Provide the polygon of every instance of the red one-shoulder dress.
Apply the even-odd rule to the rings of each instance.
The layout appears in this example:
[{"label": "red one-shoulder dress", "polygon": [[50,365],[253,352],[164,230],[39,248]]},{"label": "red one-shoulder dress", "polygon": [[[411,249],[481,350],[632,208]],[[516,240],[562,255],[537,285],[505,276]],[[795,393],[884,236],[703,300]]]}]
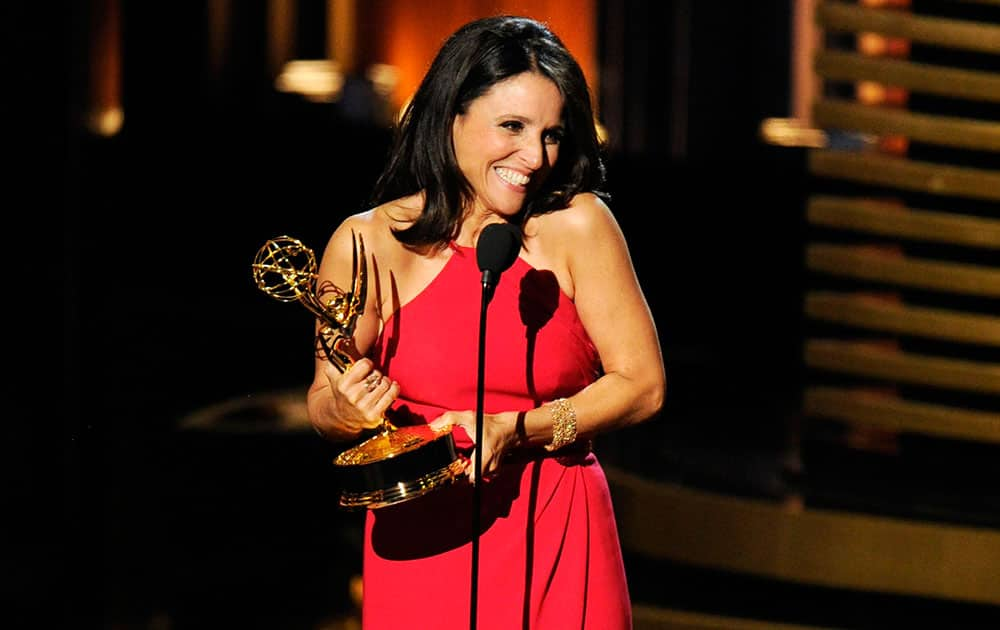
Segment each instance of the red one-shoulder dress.
[{"label": "red one-shoulder dress", "polygon": [[[588,444],[577,444],[552,454],[540,448],[510,452],[497,476],[481,483],[476,602],[478,630],[631,629],[631,607],[615,517],[605,474]],[[458,630],[470,627],[472,566],[473,488],[464,478],[403,503],[368,511],[365,521],[362,625],[364,629]],[[570,299],[561,291],[552,272],[536,270],[520,258],[500,278],[486,313],[483,411],[529,410],[554,399],[573,395],[600,376],[600,361]],[[402,385],[391,418],[398,424],[430,422],[447,410],[476,410],[482,284],[474,249],[455,246],[445,266],[425,289],[388,319],[376,346],[375,358],[381,369]],[[464,431],[456,428],[455,439],[460,451],[472,447]]]}]

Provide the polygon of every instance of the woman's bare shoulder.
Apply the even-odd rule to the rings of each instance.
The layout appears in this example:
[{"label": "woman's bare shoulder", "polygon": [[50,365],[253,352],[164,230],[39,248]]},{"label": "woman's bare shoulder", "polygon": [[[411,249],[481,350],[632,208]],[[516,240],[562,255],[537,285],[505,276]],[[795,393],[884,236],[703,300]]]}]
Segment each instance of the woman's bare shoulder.
[{"label": "woman's bare shoulder", "polygon": [[582,193],[574,197],[566,209],[565,216],[567,227],[574,230],[575,235],[580,236],[593,233],[594,229],[606,226],[609,222],[613,223],[614,219],[609,206],[603,198],[593,193]]},{"label": "woman's bare shoulder", "polygon": [[598,195],[591,193],[583,193],[575,196],[567,207],[535,217],[535,226],[528,226],[530,232],[538,235],[539,239],[549,247],[563,248],[593,242],[594,239],[600,240],[608,228],[616,223],[607,203]]},{"label": "woman's bare shoulder", "polygon": [[419,201],[411,197],[391,201],[369,209],[352,214],[343,219],[330,238],[332,244],[342,243],[347,240],[359,237],[363,240],[367,249],[380,249],[396,243],[392,233],[409,225],[420,213]]},{"label": "woman's bare shoulder", "polygon": [[563,291],[572,299],[575,294],[575,284],[572,269],[576,267],[575,259],[600,253],[600,249],[606,246],[609,225],[613,225],[614,220],[608,206],[600,196],[590,193],[576,195],[567,207],[532,217],[525,227],[526,248],[525,259],[537,269],[547,269],[555,274]]}]

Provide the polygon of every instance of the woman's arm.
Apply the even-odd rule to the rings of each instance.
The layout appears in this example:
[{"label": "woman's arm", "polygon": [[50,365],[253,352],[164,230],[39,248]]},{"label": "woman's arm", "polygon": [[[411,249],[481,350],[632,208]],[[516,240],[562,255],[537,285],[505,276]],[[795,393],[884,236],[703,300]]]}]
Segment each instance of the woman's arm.
[{"label": "woman's arm", "polygon": [[[649,419],[661,409],[665,392],[665,373],[659,338],[651,312],[637,278],[624,235],[608,207],[595,195],[580,195],[560,218],[556,251],[565,264],[572,282],[572,296],[579,316],[598,352],[604,372],[599,379],[581,391],[567,398],[576,416],[577,439],[583,439]],[[552,438],[552,405],[544,405],[525,414],[522,440],[532,445],[549,444]]]},{"label": "woman's arm", "polygon": [[[376,307],[377,299],[374,291],[368,290],[363,311],[357,318],[352,338],[345,338],[341,346],[350,356],[348,369],[343,373],[320,352],[315,359],[314,379],[307,393],[307,408],[310,421],[316,431],[328,439],[337,441],[357,438],[364,429],[377,427],[386,411],[399,392],[399,385],[375,370],[372,361],[367,356],[374,344],[379,330],[379,320]],[[357,236],[363,238],[370,220],[370,213],[362,213],[346,220],[337,228],[328,242],[320,262],[316,284],[321,303],[330,284],[342,291],[350,291],[354,283],[352,268]],[[373,284],[370,265],[366,270],[368,286]],[[370,264],[370,255],[366,253],[365,266]],[[317,323],[317,335],[321,328]]]}]

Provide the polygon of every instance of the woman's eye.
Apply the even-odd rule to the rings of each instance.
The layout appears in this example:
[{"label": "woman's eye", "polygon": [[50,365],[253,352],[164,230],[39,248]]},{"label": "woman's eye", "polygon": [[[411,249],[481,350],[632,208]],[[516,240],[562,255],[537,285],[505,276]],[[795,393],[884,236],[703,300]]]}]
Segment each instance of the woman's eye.
[{"label": "woman's eye", "polygon": [[519,121],[507,121],[501,124],[502,127],[511,131],[521,131],[525,125]]},{"label": "woman's eye", "polygon": [[546,133],[544,137],[545,144],[551,144],[556,145],[560,144],[563,138],[563,133],[560,131],[552,131]]}]

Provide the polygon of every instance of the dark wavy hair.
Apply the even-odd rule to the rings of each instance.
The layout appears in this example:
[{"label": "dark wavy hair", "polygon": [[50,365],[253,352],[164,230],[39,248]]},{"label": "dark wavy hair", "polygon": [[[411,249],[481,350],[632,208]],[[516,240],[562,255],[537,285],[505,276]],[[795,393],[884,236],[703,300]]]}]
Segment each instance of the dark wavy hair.
[{"label": "dark wavy hair", "polygon": [[465,112],[469,104],[497,83],[524,72],[536,72],[550,79],[564,96],[564,133],[556,163],[542,187],[526,201],[517,222],[522,225],[530,216],[566,207],[574,195],[585,191],[607,196],[601,189],[606,178],[591,102],[591,95],[582,69],[558,37],[544,24],[530,18],[502,15],[475,20],[461,27],[445,41],[396,127],[389,159],[374,188],[370,203],[375,206],[424,190],[426,203],[420,216],[406,228],[395,231],[396,239],[408,246],[439,246],[457,236],[464,206],[473,199],[473,190],[459,169],[452,144],[452,128],[455,117]]}]

